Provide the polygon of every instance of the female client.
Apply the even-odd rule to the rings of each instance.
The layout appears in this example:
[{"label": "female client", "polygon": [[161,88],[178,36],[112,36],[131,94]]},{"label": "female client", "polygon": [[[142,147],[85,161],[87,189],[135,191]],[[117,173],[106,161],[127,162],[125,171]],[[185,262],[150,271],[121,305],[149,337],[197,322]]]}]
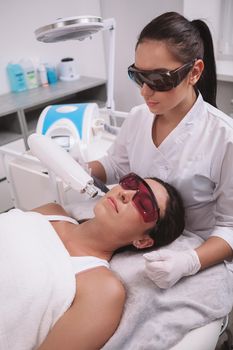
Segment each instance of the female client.
[{"label": "female client", "polygon": [[124,246],[132,245],[139,249],[165,245],[173,241],[182,233],[184,226],[184,211],[181,198],[173,187],[158,179],[143,179],[131,172],[121,179],[119,183],[98,201],[94,209],[94,218],[79,224],[67,214],[63,208],[56,204],[49,204],[38,208],[30,212],[22,212],[19,208],[0,215],[0,245],[2,251],[0,257],[0,293],[1,297],[0,310],[1,317],[0,326],[0,348],[6,350],[22,350],[36,349],[43,350],[100,349],[112,335],[119,324],[125,300],[125,292],[121,283],[109,268],[109,261],[116,250]]}]

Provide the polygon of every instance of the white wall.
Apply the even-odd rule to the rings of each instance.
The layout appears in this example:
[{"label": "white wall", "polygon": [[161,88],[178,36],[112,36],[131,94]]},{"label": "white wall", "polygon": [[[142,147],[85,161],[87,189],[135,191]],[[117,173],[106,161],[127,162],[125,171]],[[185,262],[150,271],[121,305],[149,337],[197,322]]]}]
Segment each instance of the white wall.
[{"label": "white wall", "polygon": [[62,57],[73,57],[77,60],[78,70],[82,75],[88,75],[98,77],[105,78],[105,64],[102,33],[99,33],[94,36],[91,44],[88,39],[82,42],[71,41],[51,44],[40,43],[35,39],[34,30],[44,25],[51,23],[59,17],[86,15],[93,15],[100,16],[100,7],[99,0],[36,0],[22,0],[18,1],[12,0],[0,0],[0,94],[9,92],[9,87],[6,72],[6,66],[9,61],[14,60],[18,60],[23,57],[32,58],[35,63],[40,59],[44,62],[58,63]]},{"label": "white wall", "polygon": [[[198,0],[192,1],[188,0],[184,0],[184,16],[191,20],[194,19],[199,18],[205,21],[208,25],[210,29],[212,34],[215,51],[215,57],[218,58],[218,49],[219,33],[221,30],[221,6],[222,0]],[[220,109],[228,115],[233,114],[233,107],[231,101],[233,98],[233,83],[224,81],[218,81],[217,88],[217,105],[219,109]],[[218,64],[217,66],[217,72],[218,70]]]},{"label": "white wall", "polygon": [[209,26],[213,39],[216,54],[217,52],[218,35],[220,28],[220,14],[221,0],[198,0],[192,1],[188,0],[184,0],[184,4],[183,15],[189,19],[189,20],[198,19],[202,19]]},{"label": "white wall", "polygon": [[[197,0],[193,1],[189,0],[145,0],[144,2],[141,0],[100,0],[102,14],[104,18],[113,17],[116,19],[116,53],[115,76],[115,95],[116,109],[127,111],[133,106],[143,102],[138,89],[129,79],[127,75],[127,68],[134,60],[134,50],[137,37],[143,27],[152,19],[162,13],[168,11],[176,11],[182,14],[190,20],[195,19],[202,19],[207,23],[211,31],[213,37],[215,52],[217,53],[218,34],[221,29],[221,21],[220,12],[221,0]],[[226,83],[218,82],[218,86],[217,105],[226,113],[232,113],[232,107],[229,96],[233,97],[232,90],[232,83]]]},{"label": "white wall", "polygon": [[183,0],[132,0],[100,0],[102,16],[105,18],[114,17],[116,21],[116,53],[115,76],[115,94],[116,110],[129,111],[133,105],[142,103],[142,99],[140,95],[139,90],[129,79],[127,73],[127,67],[134,62],[134,53],[137,37],[144,26],[155,17],[166,11],[172,11],[183,12]]},{"label": "white wall", "polygon": [[[106,78],[105,69],[105,62],[102,35],[101,33],[94,36],[91,43],[87,40],[80,42],[71,41],[53,44],[46,44],[35,41],[34,30],[41,26],[53,22],[56,18],[60,17],[89,14],[94,15],[100,15],[104,18],[114,17],[116,21],[116,53],[115,76],[115,89],[114,94],[117,110],[129,111],[131,107],[142,102],[138,88],[130,81],[127,75],[127,68],[134,60],[134,50],[138,34],[149,21],[160,14],[167,11],[178,11],[190,19],[199,18],[204,19],[210,27],[216,45],[219,30],[221,30],[219,14],[221,0],[135,0],[56,0],[42,1],[22,0],[18,1],[12,0],[0,0],[0,94],[8,92],[9,88],[5,67],[9,61],[13,59],[17,60],[23,57],[32,57],[35,61],[39,59],[56,63],[63,57],[70,56],[76,58],[80,74]],[[220,107],[225,106],[226,102],[221,98],[225,93],[225,86],[219,93]],[[225,112],[231,109],[229,102]]]}]

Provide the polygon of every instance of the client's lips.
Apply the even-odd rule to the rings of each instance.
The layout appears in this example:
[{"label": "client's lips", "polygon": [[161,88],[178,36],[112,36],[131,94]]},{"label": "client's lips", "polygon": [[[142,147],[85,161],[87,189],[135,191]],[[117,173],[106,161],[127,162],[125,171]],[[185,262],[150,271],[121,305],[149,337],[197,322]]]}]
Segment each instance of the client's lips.
[{"label": "client's lips", "polygon": [[116,200],[112,197],[107,197],[107,198],[118,214],[118,210]]},{"label": "client's lips", "polygon": [[158,105],[160,103],[156,101],[147,101],[147,105],[150,107],[153,107]]}]

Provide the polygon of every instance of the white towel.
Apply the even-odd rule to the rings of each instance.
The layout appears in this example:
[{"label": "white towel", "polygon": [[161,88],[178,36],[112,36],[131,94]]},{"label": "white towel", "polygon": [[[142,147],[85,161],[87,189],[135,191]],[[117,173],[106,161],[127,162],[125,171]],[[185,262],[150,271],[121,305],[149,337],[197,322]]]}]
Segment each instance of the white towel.
[{"label": "white towel", "polygon": [[75,295],[75,277],[73,273],[70,258],[62,243],[50,224],[43,216],[37,213],[25,213],[17,209],[0,215],[0,350],[29,350],[36,349],[46,336],[50,329],[57,320],[67,309],[70,305]]},{"label": "white towel", "polygon": [[[182,339],[184,335],[192,329],[200,327],[226,315],[231,311],[233,300],[233,274],[222,264],[208,269],[190,277],[184,278],[172,288],[165,290],[160,289],[146,277],[144,269],[144,260],[141,253],[127,253],[116,254],[111,261],[111,268],[119,275],[126,287],[127,291],[127,299],[122,320],[116,332],[103,348],[103,350],[168,350]],[[180,237],[170,245],[171,249],[181,250],[199,246],[202,242],[201,238],[186,231],[185,236]]]}]

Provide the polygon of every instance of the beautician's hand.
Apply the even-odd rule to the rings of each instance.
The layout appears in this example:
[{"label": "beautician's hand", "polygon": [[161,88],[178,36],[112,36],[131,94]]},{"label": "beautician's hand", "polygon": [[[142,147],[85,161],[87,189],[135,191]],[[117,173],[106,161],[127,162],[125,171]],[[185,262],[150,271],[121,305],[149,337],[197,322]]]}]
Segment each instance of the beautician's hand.
[{"label": "beautician's hand", "polygon": [[82,168],[90,175],[91,175],[91,169],[89,167],[87,162],[85,162],[84,157],[83,151],[81,151],[80,146],[78,143],[71,148],[69,152],[72,157],[73,158],[77,161]]},{"label": "beautician's hand", "polygon": [[167,249],[162,250],[154,251],[150,253],[144,254],[145,262],[146,274],[159,288],[166,289],[171,287],[184,276],[187,276],[195,274],[198,272],[201,266],[197,253],[193,249],[182,251],[174,251]]}]

